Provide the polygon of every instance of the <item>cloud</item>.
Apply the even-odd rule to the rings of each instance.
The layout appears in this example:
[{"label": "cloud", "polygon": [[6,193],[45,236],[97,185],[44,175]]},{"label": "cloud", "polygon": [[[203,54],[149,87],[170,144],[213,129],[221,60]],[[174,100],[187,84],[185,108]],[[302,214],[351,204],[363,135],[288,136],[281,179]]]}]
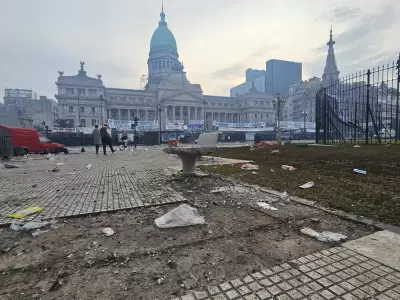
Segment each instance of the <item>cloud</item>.
[{"label": "cloud", "polygon": [[313,20],[313,22],[319,22],[328,20],[333,24],[338,24],[357,19],[363,12],[361,8],[347,5],[347,6],[336,7],[318,17]]},{"label": "cloud", "polygon": [[253,52],[240,62],[236,63],[231,66],[218,70],[212,73],[212,78],[218,78],[226,80],[231,80],[245,77],[245,72],[249,67],[249,63],[253,60],[260,58],[264,58],[268,57],[268,52],[278,49],[280,45],[274,44],[276,45],[271,45],[265,46]]},{"label": "cloud", "polygon": [[[335,51],[337,63],[342,76],[378,65],[386,64],[394,59],[397,50],[393,51],[382,51],[382,46],[385,42],[387,37],[384,33],[391,29],[394,24],[392,20],[396,20],[399,8],[397,2],[390,2],[384,6],[381,5],[381,9],[374,12],[364,13],[360,9],[340,8],[335,8],[329,12],[333,12],[336,17],[343,13],[342,21],[346,18],[350,20],[347,24],[347,29],[333,37],[336,42]],[[314,49],[315,58],[307,61],[305,65],[308,73],[313,74],[321,70],[321,65],[324,65],[327,51],[327,45],[322,45]],[[352,19],[356,15],[358,19]]]}]

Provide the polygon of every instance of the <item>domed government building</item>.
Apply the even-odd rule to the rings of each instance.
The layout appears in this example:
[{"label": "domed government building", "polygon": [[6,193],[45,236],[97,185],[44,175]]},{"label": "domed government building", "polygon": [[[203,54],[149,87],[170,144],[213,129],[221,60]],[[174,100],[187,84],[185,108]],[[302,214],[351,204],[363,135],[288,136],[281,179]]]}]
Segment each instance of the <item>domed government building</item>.
[{"label": "domed government building", "polygon": [[59,91],[55,96],[58,101],[60,119],[64,120],[71,128],[80,126],[88,129],[97,124],[109,122],[111,127],[120,130],[130,129],[130,124],[137,116],[139,123],[138,130],[147,131],[160,131],[159,119],[163,133],[182,131],[207,130],[233,128],[237,130],[241,128],[252,128],[272,126],[275,120],[273,105],[273,96],[257,91],[254,86],[246,93],[237,97],[212,96],[203,94],[200,84],[193,84],[188,80],[183,64],[179,59],[177,42],[166,21],[166,16],[162,7],[159,23],[151,38],[148,62],[148,75],[142,77],[142,89],[126,89],[106,87],[102,80],[102,76],[90,77],[86,73],[83,61],[77,75],[67,76],[60,71],[56,84]]}]

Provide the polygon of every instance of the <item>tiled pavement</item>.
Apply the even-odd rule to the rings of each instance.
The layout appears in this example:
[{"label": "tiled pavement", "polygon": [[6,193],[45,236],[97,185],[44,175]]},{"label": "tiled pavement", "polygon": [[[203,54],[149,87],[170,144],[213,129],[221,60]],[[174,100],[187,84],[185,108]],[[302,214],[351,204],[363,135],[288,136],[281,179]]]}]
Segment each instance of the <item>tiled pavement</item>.
[{"label": "tiled pavement", "polygon": [[[169,165],[179,163],[168,159],[160,150],[146,151],[141,150],[134,154],[130,152],[118,152],[117,155],[98,156],[89,151],[83,154],[58,156],[53,160],[46,160],[43,156],[37,159],[25,159],[24,163],[12,162],[22,167],[17,169],[1,169],[0,187],[0,224],[9,223],[8,214],[22,208],[34,206],[40,206],[44,208],[43,212],[30,218],[48,219],[57,217],[74,216],[85,214],[102,212],[179,202],[184,201],[184,197],[165,184],[166,177],[162,171]],[[51,172],[55,167],[59,168],[59,172]],[[93,164],[89,170],[85,167],[89,164]],[[9,195],[15,195],[17,199],[12,199]],[[60,162],[65,164],[56,167]]]},{"label": "tiled pavement", "polygon": [[[202,291],[192,293],[173,300],[244,300],[274,299],[278,300],[307,299],[313,300],[336,299],[352,300],[361,299],[400,300],[400,270],[392,268],[366,256],[349,249],[346,245],[315,253],[272,268],[251,274],[243,278],[238,278],[222,283],[217,286],[212,286]],[[396,246],[392,252],[400,252],[400,249]],[[377,236],[374,240],[379,240],[381,236]],[[398,263],[393,266],[398,268]]]}]

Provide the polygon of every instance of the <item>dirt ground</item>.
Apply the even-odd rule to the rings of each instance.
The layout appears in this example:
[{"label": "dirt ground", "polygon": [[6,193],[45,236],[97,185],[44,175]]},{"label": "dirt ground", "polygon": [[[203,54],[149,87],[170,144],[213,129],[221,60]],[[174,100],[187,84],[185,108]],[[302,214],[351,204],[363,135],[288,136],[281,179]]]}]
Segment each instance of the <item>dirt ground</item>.
[{"label": "dirt ground", "polygon": [[[212,155],[223,157],[252,160],[261,167],[255,175],[250,171],[244,171],[240,169],[241,165],[230,165],[206,168],[210,171],[239,178],[246,182],[257,184],[281,192],[286,191],[291,194],[307,199],[317,201],[327,207],[343,210],[384,222],[400,226],[400,187],[398,180],[400,173],[400,146],[385,146],[375,145],[356,148],[352,146],[316,147],[301,147],[294,145],[287,144],[283,146],[271,146],[263,148],[242,148],[222,149]],[[299,186],[313,180],[315,186],[310,189],[301,189]],[[295,167],[296,171],[290,172],[282,169],[281,165],[290,165]],[[360,175],[354,174],[353,169],[367,170],[367,175]],[[278,149],[280,153],[271,153],[273,149]]]},{"label": "dirt ground", "polygon": [[[7,228],[0,229],[0,299],[86,299],[152,299],[169,299],[185,294],[190,290],[196,290],[266,268],[334,246],[314,240],[299,233],[299,229],[306,225],[320,231],[327,230],[344,234],[351,240],[373,232],[372,228],[353,223],[319,211],[292,203],[280,204],[278,212],[253,208],[253,197],[263,197],[261,192],[252,192],[247,196],[248,189],[232,182],[224,181],[213,175],[205,178],[193,178],[171,177],[170,185],[185,195],[189,205],[196,207],[206,221],[206,225],[168,229],[158,229],[153,221],[177,205],[132,210],[116,213],[60,220],[45,233],[36,237],[27,232],[15,232]],[[242,189],[232,193],[209,193],[213,189],[226,186]],[[105,227],[112,227],[116,233],[108,238],[100,232]]]}]

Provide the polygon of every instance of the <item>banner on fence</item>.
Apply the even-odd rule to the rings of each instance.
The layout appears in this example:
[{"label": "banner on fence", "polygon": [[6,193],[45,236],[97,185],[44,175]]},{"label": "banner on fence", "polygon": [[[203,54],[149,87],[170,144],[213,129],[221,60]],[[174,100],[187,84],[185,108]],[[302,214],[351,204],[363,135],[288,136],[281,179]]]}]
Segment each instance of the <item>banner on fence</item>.
[{"label": "banner on fence", "polygon": [[[125,131],[132,130],[131,124],[135,123],[133,122],[135,121],[127,120],[120,120],[108,119],[108,123],[110,128],[114,128],[119,131]],[[136,129],[138,131],[158,131],[159,129],[159,125],[158,121],[150,120],[152,121],[148,120],[140,121],[139,119]]]},{"label": "banner on fence", "polygon": [[57,132],[64,133],[73,133],[77,132],[77,128],[65,128],[57,127],[53,127],[52,130],[52,132],[56,133],[55,132],[59,133]]},{"label": "banner on fence", "polygon": [[213,126],[216,127],[221,127],[240,128],[251,128],[264,127],[266,126],[265,122],[249,123],[235,123],[223,122],[213,121]]}]

